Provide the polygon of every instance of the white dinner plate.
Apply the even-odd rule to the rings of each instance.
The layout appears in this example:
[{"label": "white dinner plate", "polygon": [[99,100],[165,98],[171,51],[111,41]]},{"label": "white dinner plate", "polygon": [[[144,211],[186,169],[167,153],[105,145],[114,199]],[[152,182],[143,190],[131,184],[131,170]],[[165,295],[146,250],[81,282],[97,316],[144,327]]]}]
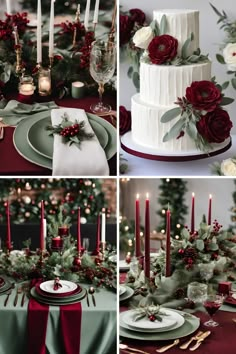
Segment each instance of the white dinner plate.
[{"label": "white dinner plate", "polygon": [[119,266],[120,270],[126,271],[127,269],[127,272],[130,268],[130,263],[128,263],[124,260],[120,260],[119,262]]},{"label": "white dinner plate", "polygon": [[126,286],[124,286],[126,290],[125,293],[124,292],[121,296],[120,294],[119,301],[123,301],[127,300],[133,296],[134,292],[134,290],[128,286],[124,285]]},{"label": "white dinner plate", "polygon": [[163,307],[163,312],[164,312],[169,316],[162,316],[162,322],[158,321],[154,322],[150,321],[147,317],[141,319],[137,321],[134,321],[134,316],[137,315],[137,311],[134,310],[130,310],[122,313],[122,319],[121,323],[123,323],[123,327],[125,324],[125,328],[136,331],[140,332],[151,332],[149,333],[158,332],[163,332],[172,330],[176,329],[180,327],[184,324],[185,320],[183,316],[182,316],[178,313],[170,309],[164,308]]},{"label": "white dinner plate", "polygon": [[70,281],[62,280],[59,281],[62,286],[59,289],[55,290],[53,288],[54,284],[54,280],[49,280],[51,281],[46,281],[40,284],[40,289],[44,291],[45,292],[51,293],[62,294],[70,292],[76,290],[77,286],[78,285]]},{"label": "white dinner plate", "polygon": [[120,296],[124,294],[126,291],[126,287],[121,285],[119,287],[119,294]]}]

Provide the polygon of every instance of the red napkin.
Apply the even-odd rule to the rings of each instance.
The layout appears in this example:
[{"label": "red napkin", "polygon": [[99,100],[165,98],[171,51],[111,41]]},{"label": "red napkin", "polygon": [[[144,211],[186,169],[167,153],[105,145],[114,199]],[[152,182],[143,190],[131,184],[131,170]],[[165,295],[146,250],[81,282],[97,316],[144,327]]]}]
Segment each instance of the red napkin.
[{"label": "red napkin", "polygon": [[[28,329],[27,327],[28,339],[28,349],[27,354],[46,354],[46,345],[45,347],[47,325],[49,310],[49,306],[45,304],[38,303],[35,299],[31,297],[28,304],[28,317],[27,321]],[[31,284],[31,288],[37,284],[41,282],[41,280],[32,280]]]},{"label": "red napkin", "polygon": [[81,325],[82,317],[82,306],[80,302],[71,305],[61,306],[60,309],[60,317],[61,335],[64,348],[64,353],[69,354],[79,354],[80,352]]},{"label": "red napkin", "polygon": [[233,305],[235,306],[236,304],[236,299],[230,296],[228,296],[225,300],[224,302],[228,304]]}]

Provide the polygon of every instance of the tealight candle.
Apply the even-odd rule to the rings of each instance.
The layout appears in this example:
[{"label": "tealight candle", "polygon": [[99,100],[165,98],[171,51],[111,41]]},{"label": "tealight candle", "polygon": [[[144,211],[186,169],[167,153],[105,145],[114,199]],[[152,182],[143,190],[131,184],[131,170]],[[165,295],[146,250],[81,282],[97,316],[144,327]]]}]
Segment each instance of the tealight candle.
[{"label": "tealight candle", "polygon": [[33,78],[31,76],[27,75],[20,77],[19,89],[19,93],[22,95],[28,96],[32,96],[34,93],[35,87],[33,82]]},{"label": "tealight candle", "polygon": [[50,69],[41,69],[39,70],[38,87],[39,95],[43,96],[47,96],[51,94],[51,73]]},{"label": "tealight candle", "polygon": [[78,82],[72,82],[71,91],[71,93],[72,97],[78,99],[83,97],[84,96],[85,86],[83,82],[76,81]]},{"label": "tealight candle", "polygon": [[63,239],[59,236],[52,238],[51,243],[51,248],[54,249],[61,249],[63,246]]}]

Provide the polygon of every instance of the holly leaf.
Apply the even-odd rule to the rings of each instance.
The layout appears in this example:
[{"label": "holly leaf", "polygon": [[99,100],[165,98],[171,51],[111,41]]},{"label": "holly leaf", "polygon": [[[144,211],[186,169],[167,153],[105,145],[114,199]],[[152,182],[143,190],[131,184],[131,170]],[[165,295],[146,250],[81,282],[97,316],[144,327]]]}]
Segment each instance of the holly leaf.
[{"label": "holly leaf", "polygon": [[229,97],[222,97],[222,99],[220,105],[223,106],[230,104],[234,102],[234,99],[233,99]]},{"label": "holly leaf", "polygon": [[163,138],[163,142],[166,142],[172,139],[177,138],[177,137],[184,128],[185,126],[185,118],[181,118],[173,125],[169,132],[167,132]]},{"label": "holly leaf", "polygon": [[163,15],[161,19],[160,26],[160,34],[162,35],[166,33],[167,31],[167,22],[166,15]]},{"label": "holly leaf", "polygon": [[164,113],[162,117],[161,118],[161,122],[164,123],[168,122],[172,120],[181,114],[181,109],[179,107],[175,107],[177,108],[174,108]]},{"label": "holly leaf", "polygon": [[224,58],[221,54],[216,54],[216,58],[218,61],[218,62],[222,64],[226,64]]},{"label": "holly leaf", "polygon": [[197,239],[196,242],[196,247],[199,251],[203,251],[204,249],[204,245],[205,247],[204,242],[204,241],[200,239]]}]

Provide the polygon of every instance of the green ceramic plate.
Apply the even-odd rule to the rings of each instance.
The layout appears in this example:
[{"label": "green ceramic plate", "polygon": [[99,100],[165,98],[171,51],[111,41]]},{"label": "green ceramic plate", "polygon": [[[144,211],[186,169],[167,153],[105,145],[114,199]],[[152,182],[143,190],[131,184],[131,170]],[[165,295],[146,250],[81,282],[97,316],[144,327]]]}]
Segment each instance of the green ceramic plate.
[{"label": "green ceramic plate", "polygon": [[[175,330],[171,331],[154,333],[150,333],[136,332],[125,328],[125,324],[123,323],[121,317],[120,320],[120,336],[133,339],[142,340],[154,341],[171,340],[184,337],[189,335],[195,332],[198,328],[200,324],[200,319],[195,316],[191,315],[188,314],[185,318],[185,323],[180,327]],[[184,314],[180,311],[174,310],[180,314]]]},{"label": "green ceramic plate", "polygon": [[86,289],[82,288],[82,290],[79,294],[73,295],[63,298],[55,298],[53,299],[46,296],[42,296],[37,293],[35,289],[36,288],[32,288],[30,292],[31,292],[31,296],[33,297],[39,302],[50,305],[57,306],[66,305],[76,303],[82,300],[86,295],[87,294]]},{"label": "green ceramic plate", "polygon": [[[35,114],[29,118],[25,119],[18,124],[14,132],[13,139],[13,143],[15,147],[19,154],[29,161],[45,168],[52,169],[52,160],[45,157],[39,154],[30,147],[27,140],[27,136],[26,132],[28,132],[30,125],[31,127],[32,122],[36,122],[39,118],[43,119],[48,117],[48,112],[42,112]],[[109,123],[103,119],[96,116],[92,114],[87,114],[89,118],[93,119],[106,129],[109,138],[108,143],[104,149],[108,160],[116,153],[117,146],[116,145],[116,129]]]},{"label": "green ceramic plate", "polygon": [[[51,121],[50,117],[42,119],[39,118],[36,122],[32,122],[29,128],[27,136],[28,138],[28,142],[32,149],[41,155],[47,158],[52,159],[53,153],[53,137],[48,135],[48,133],[45,128],[50,125]],[[105,128],[100,124],[91,118],[89,121],[103,149],[107,146],[109,139],[108,134]]]}]

